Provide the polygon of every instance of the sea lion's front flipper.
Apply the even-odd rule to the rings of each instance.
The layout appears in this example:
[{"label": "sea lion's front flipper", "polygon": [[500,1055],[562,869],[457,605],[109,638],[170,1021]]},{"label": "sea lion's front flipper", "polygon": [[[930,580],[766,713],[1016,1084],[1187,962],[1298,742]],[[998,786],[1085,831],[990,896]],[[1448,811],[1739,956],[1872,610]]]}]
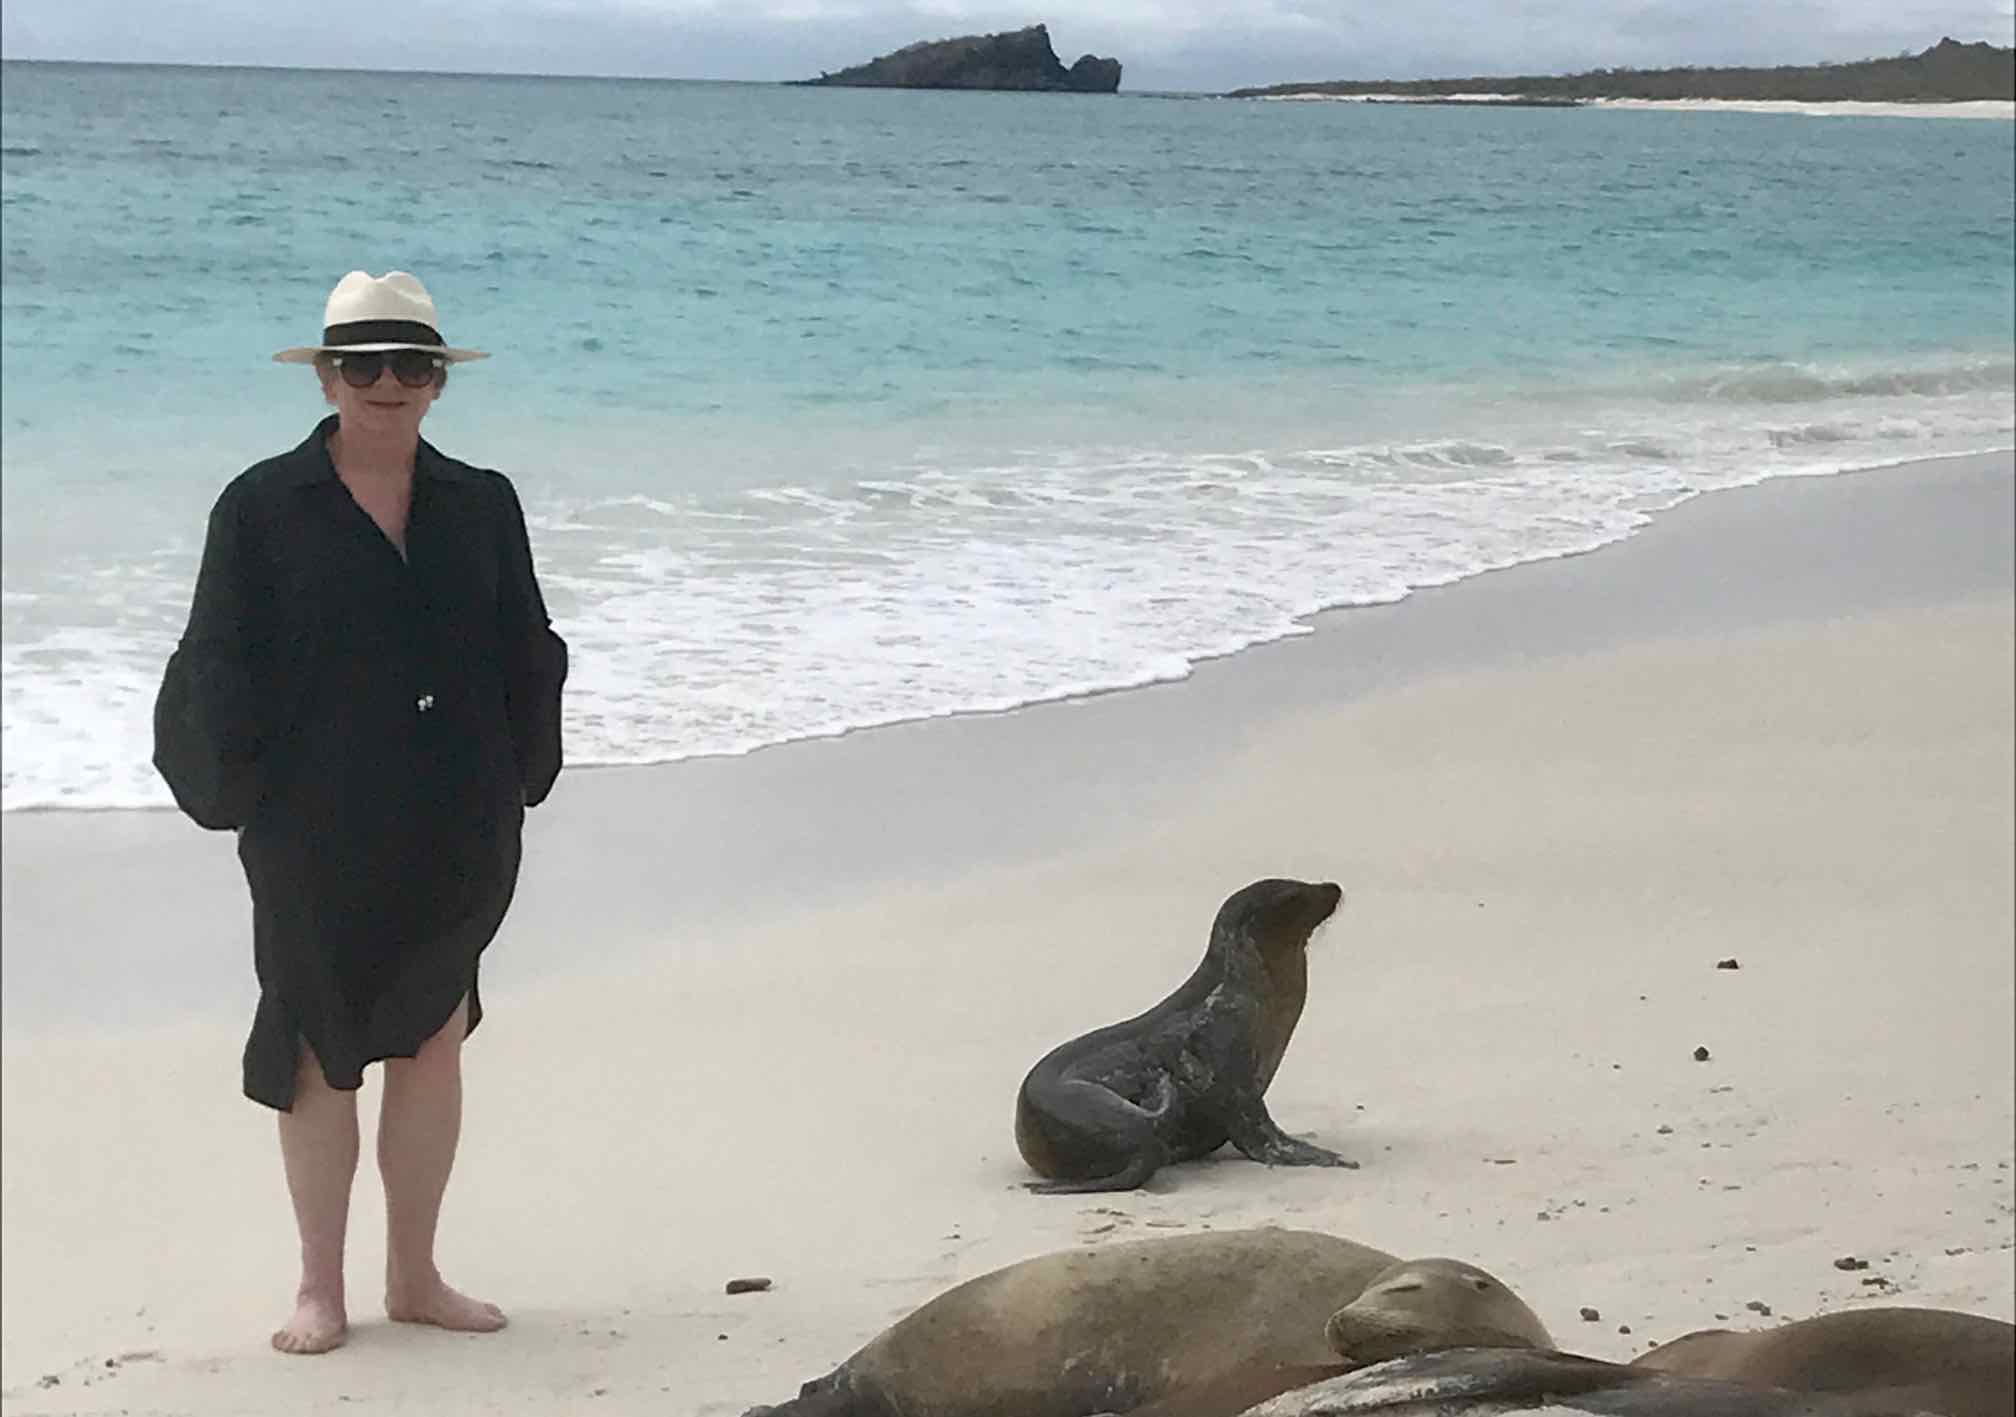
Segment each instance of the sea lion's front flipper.
[{"label": "sea lion's front flipper", "polygon": [[1324,1166],[1357,1169],[1359,1164],[1326,1149],[1290,1136],[1281,1130],[1267,1110],[1262,1095],[1243,1090],[1229,1099],[1219,1116],[1230,1140],[1241,1153],[1252,1159],[1269,1165]]}]

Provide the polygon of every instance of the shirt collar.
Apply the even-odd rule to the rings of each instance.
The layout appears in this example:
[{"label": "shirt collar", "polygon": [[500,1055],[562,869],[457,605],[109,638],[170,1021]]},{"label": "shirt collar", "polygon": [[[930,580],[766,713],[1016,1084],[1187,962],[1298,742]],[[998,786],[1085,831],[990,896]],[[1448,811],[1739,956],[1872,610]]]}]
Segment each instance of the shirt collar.
[{"label": "shirt collar", "polygon": [[[330,414],[321,420],[305,440],[283,458],[283,481],[289,486],[304,487],[336,479],[336,472],[326,444],[338,425],[338,415]],[[415,477],[450,482],[466,482],[472,479],[472,470],[442,454],[425,440],[420,439],[415,459]]]}]

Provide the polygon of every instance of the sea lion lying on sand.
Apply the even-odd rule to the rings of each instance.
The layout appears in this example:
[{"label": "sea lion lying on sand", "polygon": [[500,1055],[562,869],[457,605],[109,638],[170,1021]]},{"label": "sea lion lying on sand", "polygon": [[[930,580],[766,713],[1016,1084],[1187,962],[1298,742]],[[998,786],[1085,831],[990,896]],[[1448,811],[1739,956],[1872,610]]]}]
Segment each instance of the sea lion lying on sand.
[{"label": "sea lion lying on sand", "polygon": [[1756,1333],[1704,1330],[1643,1355],[1632,1365],[1616,1365],[1552,1351],[1552,1340],[1531,1310],[1487,1273],[1455,1260],[1406,1261],[1382,1273],[1326,1324],[1326,1338],[1344,1361],[1330,1365],[1253,1365],[1134,1409],[1130,1417],[1484,1417],[1523,1411],[1653,1417],[2004,1417],[2016,1410],[2016,1328],[1998,1321],[1941,1310],[1880,1309],[1823,1317]]},{"label": "sea lion lying on sand", "polygon": [[1498,1347],[1552,1349],[1555,1342],[1536,1314],[1500,1280],[1474,1265],[1445,1257],[1407,1261],[1379,1274],[1356,1299],[1332,1315],[1325,1327],[1326,1342],[1339,1357],[1361,1367],[1403,1356],[1453,1347]]},{"label": "sea lion lying on sand", "polygon": [[1702,1378],[1683,1377],[1556,1352],[1492,1347],[1460,1348],[1396,1359],[1280,1395],[1249,1409],[1239,1417],[1498,1417],[1508,1413],[1586,1414],[1590,1417],[1932,1417],[1877,1394],[1793,1392]]},{"label": "sea lion lying on sand", "polygon": [[1128,1021],[1101,1028],[1056,1047],[1031,1069],[1017,1094],[1016,1143],[1025,1161],[1048,1181],[1030,1184],[1044,1194],[1136,1189],[1164,1163],[1206,1156],[1229,1140],[1247,1157],[1273,1165],[1356,1166],[1336,1154],[1284,1134],[1263,1101],[1306,1002],[1308,938],[1335,912],[1343,895],[1337,884],[1271,879],[1253,883],[1228,897],[1216,915],[1204,958],[1187,981],[1155,1007]]},{"label": "sea lion lying on sand", "polygon": [[1336,1357],[1323,1364],[1252,1363],[1208,1383],[1199,1383],[1133,1410],[1132,1417],[1237,1417],[1259,1402],[1396,1357],[1463,1346],[1552,1349],[1554,1339],[1530,1308],[1491,1274],[1466,1263],[1441,1257],[1400,1262],[1377,1275],[1358,1297],[1332,1315],[1324,1327],[1326,1340]]},{"label": "sea lion lying on sand", "polygon": [[1398,1262],[1394,1256],[1326,1234],[1268,1228],[1164,1237],[1044,1255],[982,1275],[937,1296],[877,1336],[830,1374],[805,1384],[796,1400],[750,1412],[771,1417],[1083,1417],[1108,1411],[1127,1412],[1176,1391],[1209,1384],[1237,1371],[1335,1362],[1323,1337],[1327,1319]]},{"label": "sea lion lying on sand", "polygon": [[2016,1326],[1994,1319],[1947,1310],[1885,1307],[1830,1314],[1751,1332],[1716,1329],[1697,1331],[1637,1357],[1631,1366],[1659,1372],[1722,1379],[1800,1391],[1881,1396],[1906,1408],[1918,1407],[1950,1417],[2009,1417],[2016,1412]]}]

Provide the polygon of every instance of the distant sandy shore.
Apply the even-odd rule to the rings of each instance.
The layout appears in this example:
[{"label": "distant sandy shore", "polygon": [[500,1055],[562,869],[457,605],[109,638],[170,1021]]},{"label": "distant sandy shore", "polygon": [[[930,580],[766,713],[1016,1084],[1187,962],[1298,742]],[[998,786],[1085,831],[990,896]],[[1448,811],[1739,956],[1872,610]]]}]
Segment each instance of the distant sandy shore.
[{"label": "distant sandy shore", "polygon": [[1597,100],[1590,106],[1599,108],[1721,112],[1743,112],[1828,117],[1844,116],[2016,120],[2016,102],[1991,100],[1944,103],[1888,103],[1853,101],[1811,102],[1748,100],[1647,100],[1621,98]]},{"label": "distant sandy shore", "polygon": [[1713,112],[1739,112],[1829,117],[1845,116],[2016,120],[2016,102],[1991,100],[1939,103],[1892,103],[1843,100],[1828,102],[1686,99],[1664,100],[1621,98],[1573,100],[1539,96],[1475,93],[1442,95],[1293,93],[1261,96],[1275,101],[1319,101],[1406,104],[1443,104],[1460,103]]},{"label": "distant sandy shore", "polygon": [[[7,1033],[0,1075],[0,1410],[11,1414],[731,1414],[790,1395],[894,1318],[961,1279],[1047,1249],[1269,1222],[1331,1230],[1396,1252],[1470,1257],[1521,1290],[1567,1348],[1618,1358],[1702,1325],[1755,1325],[1881,1301],[2016,1316],[2016,957],[2016,729],[2011,457],[2002,454],[1712,494],[1620,545],[1330,617],[1302,639],[1212,662],[1185,683],[1003,714],[891,728],[724,761],[570,773],[531,821],[521,903],[484,967],[489,1018],[468,1048],[468,1122],[441,1243],[449,1278],[512,1312],[502,1336],[450,1336],[375,1319],[383,1208],[367,1155],[353,1210],[353,1341],[328,1359],[281,1359],[264,1346],[291,1290],[292,1233],[269,1116],[237,1097],[237,1057],[249,1006],[247,910],[228,844],[165,813],[7,814],[3,842]],[[1120,1197],[1031,1197],[1009,1128],[1020,1076],[1054,1042],[1150,1006],[1191,968],[1221,897],[1264,874],[1339,880],[1348,900],[1312,953],[1310,1004],[1268,1101],[1283,1125],[1363,1162],[1359,1172],[1270,1170],[1226,1153]],[[725,1280],[770,1276],[770,1293],[726,1297]]]}]

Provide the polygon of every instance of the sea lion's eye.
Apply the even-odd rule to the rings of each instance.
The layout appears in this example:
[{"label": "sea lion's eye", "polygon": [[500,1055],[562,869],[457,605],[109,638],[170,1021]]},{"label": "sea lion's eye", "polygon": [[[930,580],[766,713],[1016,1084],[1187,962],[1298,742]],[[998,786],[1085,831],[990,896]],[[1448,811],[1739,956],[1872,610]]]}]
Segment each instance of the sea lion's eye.
[{"label": "sea lion's eye", "polygon": [[1487,1292],[1491,1286],[1488,1281],[1481,1279],[1473,1279],[1472,1283],[1479,1292]]}]

